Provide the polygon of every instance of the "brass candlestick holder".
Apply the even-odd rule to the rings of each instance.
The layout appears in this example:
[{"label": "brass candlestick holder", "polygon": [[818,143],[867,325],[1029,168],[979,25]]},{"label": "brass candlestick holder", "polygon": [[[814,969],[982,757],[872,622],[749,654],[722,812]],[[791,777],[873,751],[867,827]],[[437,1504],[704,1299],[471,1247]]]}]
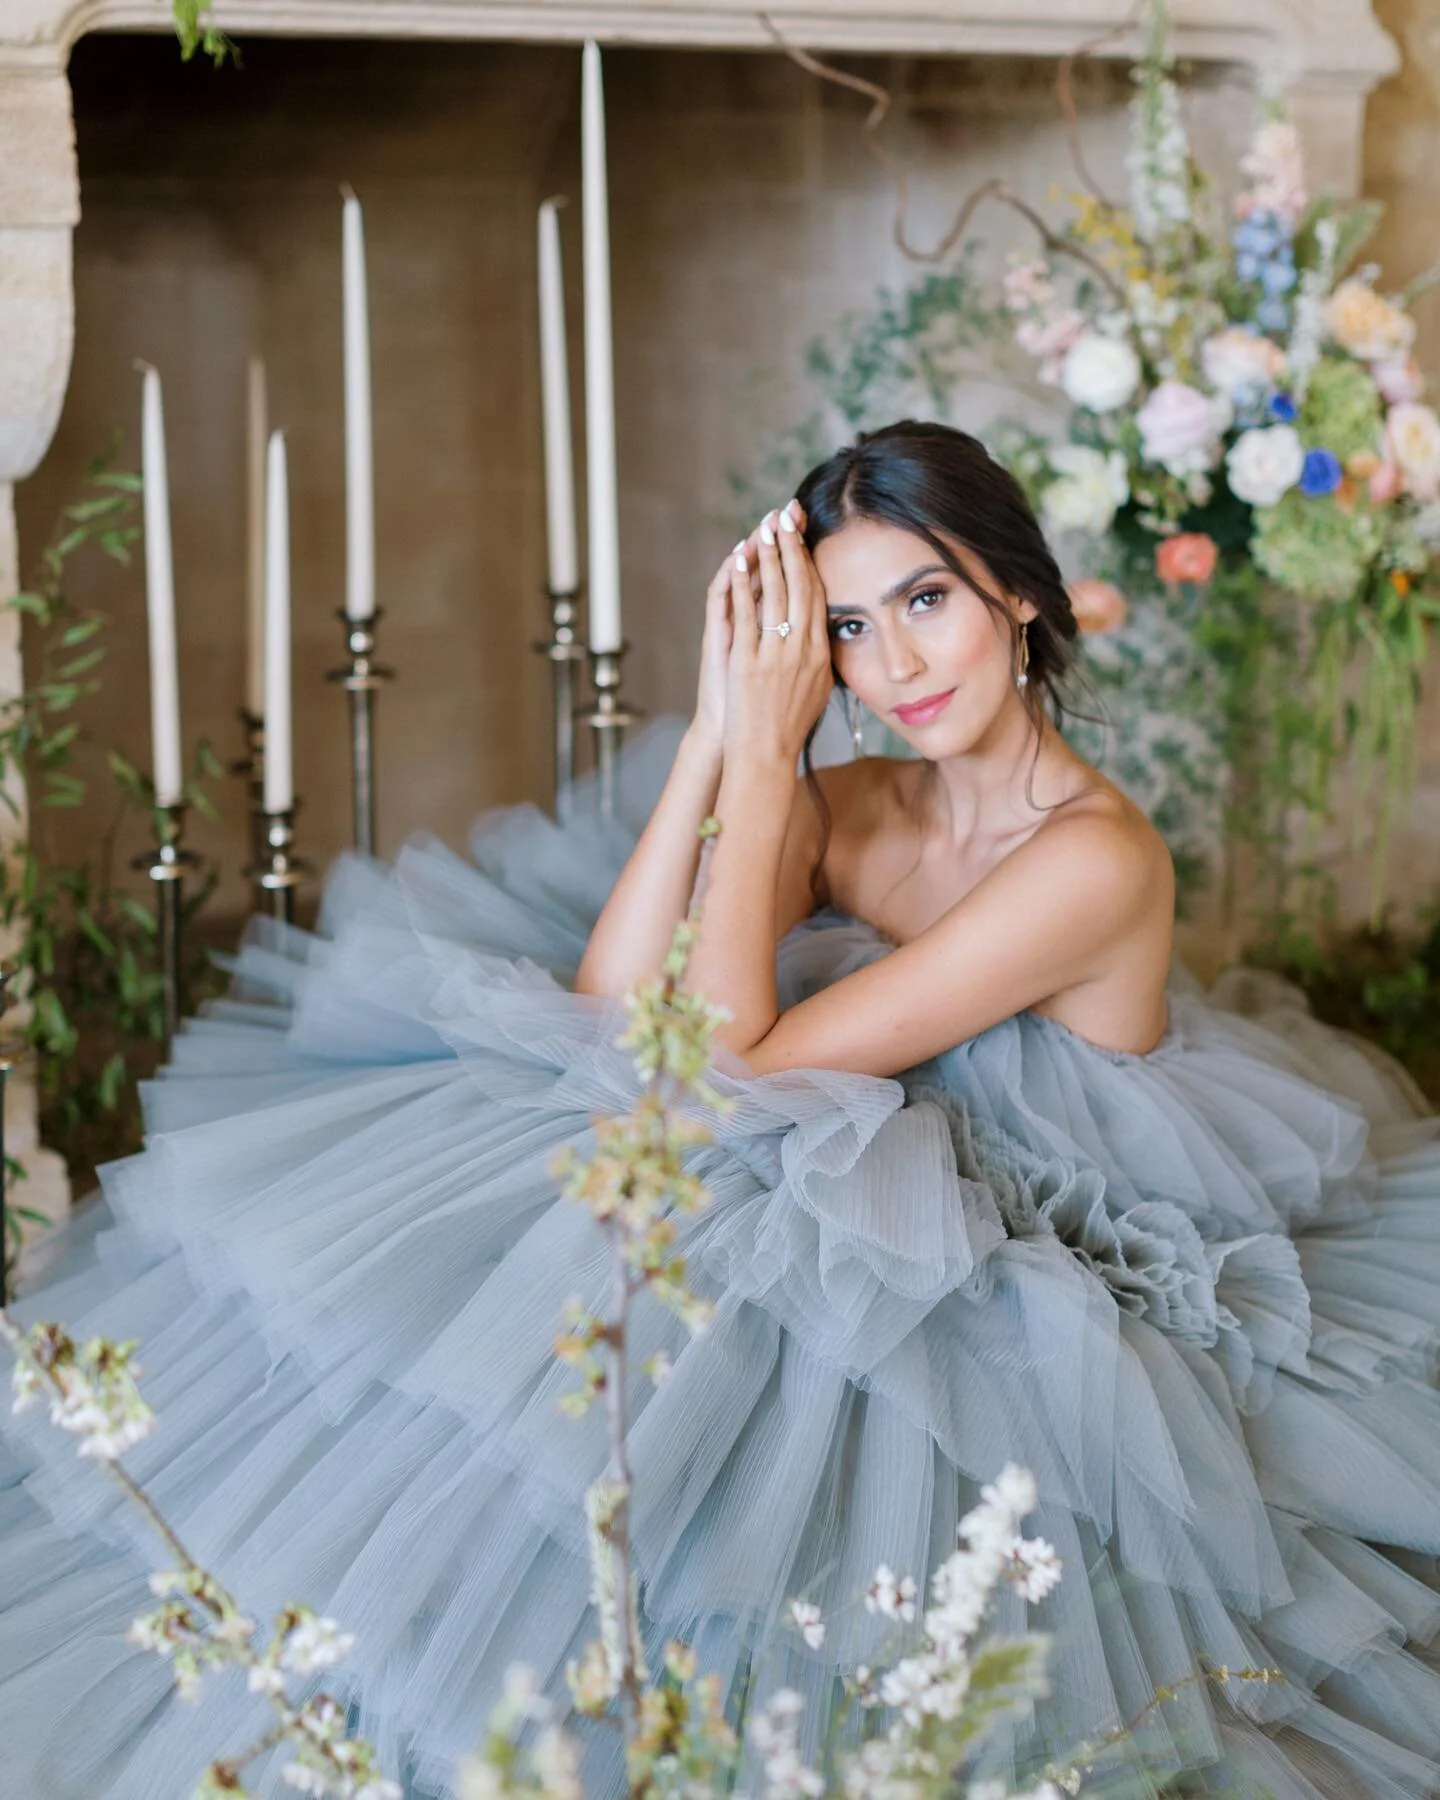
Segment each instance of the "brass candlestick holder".
[{"label": "brass candlestick holder", "polygon": [[621,663],[629,645],[622,645],[612,650],[590,652],[594,705],[581,716],[581,721],[590,726],[593,735],[599,803],[602,818],[613,819],[615,810],[617,769],[620,745],[625,729],[642,715],[626,708],[620,699]]},{"label": "brass candlestick holder", "polygon": [[294,923],[294,893],[313,873],[312,865],[293,854],[294,820],[299,804],[297,800],[288,809],[263,812],[264,830],[262,858],[249,873],[266,898],[271,915],[286,925]]},{"label": "brass candlestick holder", "polygon": [[158,934],[157,950],[163,988],[164,1048],[168,1058],[183,1013],[182,968],[182,901],[184,873],[199,866],[200,857],[182,845],[186,807],[183,801],[152,808],[156,837],[154,850],[133,858],[131,867],[144,870],[155,884]]},{"label": "brass candlestick holder", "polygon": [[377,626],[382,613],[378,608],[367,620],[351,619],[343,610],[339,613],[345,632],[349,665],[330,671],[327,678],[344,686],[349,696],[352,756],[352,805],[354,846],[359,853],[374,856],[376,843],[374,739],[374,699],[377,688],[394,677],[394,671],[373,663]]},{"label": "brass candlestick holder", "polygon": [[265,831],[263,798],[264,742],[264,719],[242,707],[239,715],[245,739],[245,754],[230,765],[230,773],[245,780],[249,825],[249,869],[259,869],[264,857]]},{"label": "brass candlestick holder", "polygon": [[576,634],[579,606],[579,588],[561,592],[547,588],[551,611],[551,639],[547,642],[537,642],[533,649],[550,661],[552,676],[554,731],[554,790],[556,819],[563,822],[568,815],[574,778],[574,725],[575,721],[574,666],[587,659],[587,651],[577,640]]}]

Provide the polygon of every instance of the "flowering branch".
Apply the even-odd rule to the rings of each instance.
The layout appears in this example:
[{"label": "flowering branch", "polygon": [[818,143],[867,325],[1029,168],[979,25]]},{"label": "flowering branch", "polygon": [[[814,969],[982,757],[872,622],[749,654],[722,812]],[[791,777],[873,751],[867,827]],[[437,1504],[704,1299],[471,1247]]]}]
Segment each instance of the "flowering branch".
[{"label": "flowering branch", "polygon": [[264,1751],[288,1740],[297,1754],[280,1772],[286,1784],[302,1793],[345,1800],[402,1800],[399,1786],[379,1776],[370,1744],[344,1736],[345,1709],[324,1692],[299,1705],[286,1695],[285,1672],[308,1676],[334,1664],[352,1648],[353,1639],[307,1607],[290,1603],[280,1610],[269,1645],[257,1652],[252,1641],[259,1628],[215,1577],[197,1562],[142,1487],[120,1463],[120,1456],[151,1433],[157,1420],[139,1390],[134,1340],[117,1344],[99,1336],[78,1347],[60,1325],[40,1322],[25,1333],[0,1307],[0,1333],[14,1354],[14,1412],[21,1413],[49,1396],[51,1423],[81,1438],[78,1455],[97,1461],[164,1542],[176,1566],[149,1577],[151,1592],[164,1604],[131,1623],[128,1641],[171,1662],[177,1692],[186,1702],[199,1700],[202,1673],[224,1665],[247,1668],[249,1691],[267,1696],[277,1713],[275,1726],[250,1748],[210,1765],[195,1792],[195,1800],[246,1795],[239,1772]]}]

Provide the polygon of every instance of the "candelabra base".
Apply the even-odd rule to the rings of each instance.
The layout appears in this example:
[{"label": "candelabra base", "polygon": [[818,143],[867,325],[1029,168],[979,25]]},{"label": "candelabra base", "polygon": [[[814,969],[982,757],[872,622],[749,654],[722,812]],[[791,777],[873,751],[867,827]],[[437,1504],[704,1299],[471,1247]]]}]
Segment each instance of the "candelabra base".
[{"label": "candelabra base", "polygon": [[590,651],[594,705],[579,715],[579,722],[588,725],[592,732],[600,810],[603,818],[614,818],[619,750],[625,729],[639,720],[643,715],[624,706],[620,699],[621,663],[629,645],[622,645],[610,650]]},{"label": "candelabra base", "polygon": [[186,809],[182,802],[155,807],[156,847],[132,859],[131,867],[144,871],[156,885],[158,941],[157,948],[161,976],[165,1050],[168,1056],[184,1012],[182,939],[183,908],[182,899],[184,875],[200,865],[201,857],[181,845]]},{"label": "candelabra base", "polygon": [[554,740],[554,801],[556,818],[563,822],[568,815],[574,776],[574,666],[587,659],[587,650],[576,640],[579,588],[565,591],[547,590],[551,611],[551,639],[534,644],[533,648],[550,662],[552,675]]},{"label": "candelabra base", "polygon": [[263,895],[262,907],[284,924],[294,923],[294,900],[296,889],[308,881],[313,873],[312,865],[293,854],[294,818],[299,805],[297,801],[290,809],[264,812],[263,816],[265,852],[264,860],[246,871]]},{"label": "candelabra base", "polygon": [[249,854],[249,867],[258,867],[264,859],[264,808],[263,804],[264,736],[263,718],[242,707],[239,714],[245,741],[245,754],[230,764],[230,774],[245,780],[250,831]]},{"label": "candelabra base", "polygon": [[349,695],[352,755],[352,807],[355,850],[365,855],[376,854],[374,743],[374,696],[381,684],[394,678],[394,671],[373,663],[378,622],[384,613],[378,608],[367,620],[352,619],[342,610],[339,614],[345,633],[349,664],[329,672],[327,679],[344,687]]}]

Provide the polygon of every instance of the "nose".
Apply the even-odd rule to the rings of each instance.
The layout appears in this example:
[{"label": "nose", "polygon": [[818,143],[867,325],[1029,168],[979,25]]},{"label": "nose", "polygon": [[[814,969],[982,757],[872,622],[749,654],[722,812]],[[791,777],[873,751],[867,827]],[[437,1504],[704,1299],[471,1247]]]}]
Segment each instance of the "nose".
[{"label": "nose", "polygon": [[882,639],[887,678],[898,687],[913,681],[923,673],[926,665],[910,635],[900,626],[892,625]]}]

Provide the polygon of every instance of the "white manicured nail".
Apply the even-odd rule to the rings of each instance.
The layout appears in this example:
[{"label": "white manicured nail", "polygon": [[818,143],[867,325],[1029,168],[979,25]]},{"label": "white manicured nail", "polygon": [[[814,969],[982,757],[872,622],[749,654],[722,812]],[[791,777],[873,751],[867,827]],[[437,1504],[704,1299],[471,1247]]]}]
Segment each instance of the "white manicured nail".
[{"label": "white manicured nail", "polygon": [[779,515],[779,521],[782,529],[792,534],[796,532],[797,528],[796,522],[791,509],[795,502],[791,502]]},{"label": "white manicured nail", "polygon": [[748,561],[743,549],[740,549],[735,552],[734,561],[735,567],[737,571],[743,573],[748,572]]},{"label": "white manicured nail", "polygon": [[774,546],[776,542],[775,532],[770,521],[770,515],[767,515],[760,527],[760,536],[762,543],[768,546]]}]

